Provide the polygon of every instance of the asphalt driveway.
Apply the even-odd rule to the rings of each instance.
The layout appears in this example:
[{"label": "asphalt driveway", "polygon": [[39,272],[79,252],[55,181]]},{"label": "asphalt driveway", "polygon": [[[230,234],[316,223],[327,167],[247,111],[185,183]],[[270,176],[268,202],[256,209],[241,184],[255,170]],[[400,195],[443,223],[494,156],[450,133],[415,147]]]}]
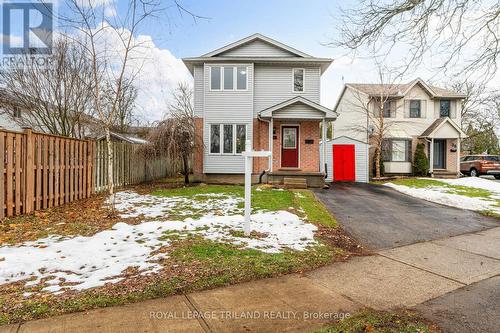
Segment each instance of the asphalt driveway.
[{"label": "asphalt driveway", "polygon": [[444,206],[405,195],[385,186],[359,183],[337,183],[327,190],[320,189],[314,190],[317,196],[335,216],[344,229],[369,249],[376,250],[396,247],[426,241],[473,232],[500,226],[500,220],[485,217],[475,212]]}]

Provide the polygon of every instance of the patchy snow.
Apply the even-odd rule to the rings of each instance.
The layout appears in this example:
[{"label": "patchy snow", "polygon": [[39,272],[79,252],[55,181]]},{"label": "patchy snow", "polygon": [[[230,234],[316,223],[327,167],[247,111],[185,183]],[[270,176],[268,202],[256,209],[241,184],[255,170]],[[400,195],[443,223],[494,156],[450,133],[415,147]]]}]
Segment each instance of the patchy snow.
[{"label": "patchy snow", "polygon": [[[183,238],[195,234],[214,241],[234,244],[243,248],[249,248],[268,253],[279,253],[286,249],[301,251],[315,244],[314,233],[317,229],[314,225],[306,223],[294,214],[284,211],[276,212],[260,212],[252,215],[252,230],[258,232],[257,236],[244,237],[242,232],[244,219],[243,215],[233,215],[219,216],[208,214],[196,219],[188,218],[183,221],[154,221],[131,225],[121,222],[114,225],[111,230],[106,230],[89,237],[80,236],[71,238],[52,235],[48,237],[16,246],[5,246],[0,248],[0,285],[27,279],[26,286],[33,286],[42,283],[45,292],[60,293],[66,289],[81,290],[101,286],[108,282],[114,283],[124,279],[118,276],[128,267],[137,267],[141,275],[151,274],[162,269],[159,259],[168,257],[168,252],[153,254],[157,250],[170,244],[170,236],[174,235]],[[123,210],[123,216],[138,216],[157,217],[162,216],[178,204],[187,202],[175,197],[156,197],[129,192],[119,192],[117,195],[118,209]],[[216,208],[228,212],[237,206],[239,199],[225,196],[203,194],[208,201],[217,200]],[[204,210],[205,204],[202,201],[195,203]]]},{"label": "patchy snow", "polygon": [[[458,194],[448,193],[447,192],[450,188],[433,186],[425,188],[416,188],[390,183],[386,183],[385,185],[405,194],[418,198],[449,206],[470,210],[479,211],[492,211],[500,214],[500,205],[499,207],[495,195],[490,199],[475,197],[470,197]],[[459,184],[448,183],[449,180],[439,179],[439,181],[453,185],[459,185],[468,186],[464,184],[467,183]],[[473,188],[478,186],[469,186]]]},{"label": "patchy snow", "polygon": [[201,214],[210,216],[219,215],[225,215],[238,213],[242,213],[243,209],[238,207],[239,203],[243,203],[243,198],[220,193],[216,193],[198,194],[191,197],[176,196],[168,197],[149,195],[142,195],[132,191],[123,191],[115,194],[115,208],[120,212],[120,216],[125,218],[142,216],[150,218],[154,218],[163,217],[167,218],[171,215],[180,216],[188,216],[196,214]]},{"label": "patchy snow", "polygon": [[469,187],[478,188],[490,191],[495,195],[493,196],[500,198],[500,182],[495,181],[477,177],[462,177],[464,178],[452,179],[439,179],[439,181],[452,185],[464,186]]}]

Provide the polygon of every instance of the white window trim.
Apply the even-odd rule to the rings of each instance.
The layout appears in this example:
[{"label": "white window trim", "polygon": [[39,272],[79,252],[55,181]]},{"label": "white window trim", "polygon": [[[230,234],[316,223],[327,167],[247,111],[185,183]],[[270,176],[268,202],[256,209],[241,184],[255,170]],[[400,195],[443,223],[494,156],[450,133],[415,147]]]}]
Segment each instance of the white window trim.
[{"label": "white window trim", "polygon": [[[209,143],[208,155],[221,156],[241,156],[242,153],[236,153],[236,142],[237,126],[240,125],[245,126],[245,142],[248,137],[248,124],[240,123],[209,123],[209,135],[208,139]],[[223,130],[225,125],[231,125],[233,134],[233,149],[231,153],[224,153],[224,134]],[[211,134],[213,125],[219,125],[220,136],[219,140],[220,152],[218,153],[211,153]]]},{"label": "white window trim", "polygon": [[[237,65],[233,64],[219,64],[217,65],[211,65],[206,67],[209,68],[209,90],[215,92],[223,92],[221,91],[230,92],[243,92],[248,91],[249,83],[249,65],[245,64],[241,64]],[[220,89],[212,89],[211,78],[212,67],[219,67],[221,70],[221,81]],[[233,89],[224,89],[224,67],[233,67]],[[247,72],[246,77],[246,89],[237,89],[237,74],[238,76],[237,69],[239,67],[245,67]]]},{"label": "white window trim", "polygon": [[[296,94],[300,94],[305,92],[306,88],[306,72],[305,68],[292,68],[292,89],[292,93]],[[302,91],[295,91],[294,78],[294,74],[296,70],[302,70],[303,72],[303,87]]]}]

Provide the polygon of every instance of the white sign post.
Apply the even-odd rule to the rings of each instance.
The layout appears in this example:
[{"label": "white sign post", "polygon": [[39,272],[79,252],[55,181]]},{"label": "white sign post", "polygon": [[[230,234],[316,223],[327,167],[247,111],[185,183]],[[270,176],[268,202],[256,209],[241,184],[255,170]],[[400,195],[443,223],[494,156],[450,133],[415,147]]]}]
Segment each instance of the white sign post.
[{"label": "white sign post", "polygon": [[269,157],[272,153],[269,151],[251,151],[251,141],[246,139],[245,150],[242,154],[245,158],[245,203],[244,210],[245,208],[244,221],[244,234],[249,237],[250,233],[250,226],[251,204],[251,179],[253,163],[253,157]]}]

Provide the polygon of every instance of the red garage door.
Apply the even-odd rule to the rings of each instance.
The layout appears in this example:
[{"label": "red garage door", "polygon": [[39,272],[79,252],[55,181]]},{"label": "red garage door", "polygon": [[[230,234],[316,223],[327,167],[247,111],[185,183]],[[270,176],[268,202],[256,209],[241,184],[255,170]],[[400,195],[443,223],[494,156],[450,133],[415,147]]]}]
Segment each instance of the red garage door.
[{"label": "red garage door", "polygon": [[341,144],[337,145],[333,144],[333,177],[334,181],[355,181],[355,146],[350,144]]}]

